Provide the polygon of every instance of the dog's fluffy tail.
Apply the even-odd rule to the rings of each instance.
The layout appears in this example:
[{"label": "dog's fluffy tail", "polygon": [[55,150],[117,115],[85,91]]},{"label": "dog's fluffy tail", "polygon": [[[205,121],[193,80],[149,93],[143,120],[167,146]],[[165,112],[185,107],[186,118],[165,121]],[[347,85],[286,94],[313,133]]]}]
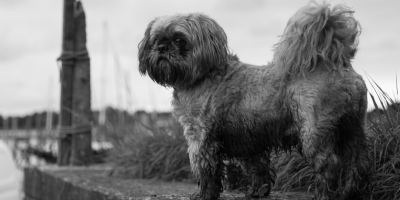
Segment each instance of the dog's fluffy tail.
[{"label": "dog's fluffy tail", "polygon": [[357,39],[361,29],[358,23],[353,16],[353,11],[343,5],[337,5],[330,9],[330,4],[324,2],[321,4],[311,1],[308,5],[300,9],[289,21],[279,43],[275,47],[274,63],[278,66],[285,76],[293,77],[294,76],[303,75],[319,67],[324,67],[330,70],[337,70],[344,67],[350,67],[350,61],[355,55],[357,48]]}]

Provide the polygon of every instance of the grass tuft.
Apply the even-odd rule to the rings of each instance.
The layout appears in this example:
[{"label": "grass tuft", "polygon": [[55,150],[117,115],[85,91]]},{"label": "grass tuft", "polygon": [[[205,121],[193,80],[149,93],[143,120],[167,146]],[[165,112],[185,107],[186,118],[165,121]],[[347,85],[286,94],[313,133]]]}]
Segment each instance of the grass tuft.
[{"label": "grass tuft", "polygon": [[[109,128],[108,133],[114,135],[114,140],[112,141],[114,148],[110,153],[107,160],[113,165],[113,167],[109,175],[127,178],[136,178],[157,179],[169,181],[181,181],[191,179],[190,169],[190,165],[187,153],[187,146],[181,129],[177,124],[165,129],[161,129],[155,126],[142,129],[136,129],[133,127],[115,127]],[[122,138],[118,136],[124,136]]]},{"label": "grass tuft", "polygon": [[[372,160],[373,164],[371,176],[372,199],[382,200],[391,199],[400,199],[400,103],[395,101],[386,94],[378,84],[369,80],[371,87],[372,87],[379,102],[374,97],[371,93],[370,93],[375,109],[369,113],[367,117],[368,127],[368,131],[371,137],[371,146],[372,150],[370,154],[370,159]],[[377,107],[378,103],[383,107],[381,108]]]},{"label": "grass tuft", "polygon": [[276,171],[277,178],[274,186],[272,190],[279,191],[308,191],[312,188],[315,188],[315,177],[312,169],[308,163],[304,159],[297,151],[293,151],[289,154],[284,152],[280,152],[277,154],[271,154],[271,160]]}]

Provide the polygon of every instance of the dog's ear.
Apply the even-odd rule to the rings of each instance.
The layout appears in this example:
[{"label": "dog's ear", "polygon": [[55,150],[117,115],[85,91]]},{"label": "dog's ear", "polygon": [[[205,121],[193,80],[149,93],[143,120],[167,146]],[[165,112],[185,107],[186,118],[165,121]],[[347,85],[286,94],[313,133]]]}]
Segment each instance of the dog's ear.
[{"label": "dog's ear", "polygon": [[228,52],[227,37],[223,29],[219,25],[216,21],[207,16],[203,14],[195,14],[194,18],[197,20],[188,20],[191,25],[193,36],[192,40],[195,44],[194,45],[193,54],[195,59],[197,59],[196,62],[201,64],[203,68],[207,66],[210,70],[217,69],[221,70],[226,68],[228,57]]},{"label": "dog's ear", "polygon": [[151,49],[150,38],[150,33],[153,25],[156,20],[155,18],[154,20],[150,22],[145,32],[144,37],[141,41],[138,46],[139,52],[138,51],[139,65],[139,70],[142,75],[145,75],[147,71],[147,66],[149,65],[148,57]]}]

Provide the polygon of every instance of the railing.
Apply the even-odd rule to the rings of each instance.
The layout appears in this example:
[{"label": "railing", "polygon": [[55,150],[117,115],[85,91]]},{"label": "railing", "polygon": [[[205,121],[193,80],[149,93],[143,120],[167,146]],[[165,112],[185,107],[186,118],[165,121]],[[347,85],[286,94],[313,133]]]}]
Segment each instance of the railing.
[{"label": "railing", "polygon": [[46,130],[48,129],[41,130],[29,129],[31,130],[21,129],[12,129],[10,130],[0,130],[0,139],[28,139],[34,137],[52,138],[56,138],[57,136],[57,131],[56,129],[52,129]]},{"label": "railing", "polygon": [[[7,140],[14,140],[18,139],[20,140],[32,138],[54,139],[57,139],[58,135],[58,130],[56,129],[0,129],[0,139]],[[102,132],[99,127],[95,126],[94,125],[91,132],[93,141],[105,141],[105,135],[104,131]]]}]

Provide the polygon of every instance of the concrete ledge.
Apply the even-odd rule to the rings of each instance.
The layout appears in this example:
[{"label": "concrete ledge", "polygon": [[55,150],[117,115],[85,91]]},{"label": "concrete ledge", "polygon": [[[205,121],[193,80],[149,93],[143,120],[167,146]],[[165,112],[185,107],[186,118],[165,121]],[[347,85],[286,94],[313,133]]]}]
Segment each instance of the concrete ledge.
[{"label": "concrete ledge", "polygon": [[[184,200],[189,199],[190,194],[194,193],[197,189],[197,185],[192,183],[176,182],[165,182],[152,180],[134,179],[125,179],[106,176],[107,167],[103,166],[79,167],[64,167],[50,166],[52,167],[30,168],[24,168],[24,182],[25,200],[144,200],[175,199]],[[284,194],[275,192],[271,194],[268,199],[287,200],[301,200],[310,199],[310,196],[302,193],[289,193]],[[245,199],[244,195],[224,192],[220,198],[228,200],[233,199]]]}]

